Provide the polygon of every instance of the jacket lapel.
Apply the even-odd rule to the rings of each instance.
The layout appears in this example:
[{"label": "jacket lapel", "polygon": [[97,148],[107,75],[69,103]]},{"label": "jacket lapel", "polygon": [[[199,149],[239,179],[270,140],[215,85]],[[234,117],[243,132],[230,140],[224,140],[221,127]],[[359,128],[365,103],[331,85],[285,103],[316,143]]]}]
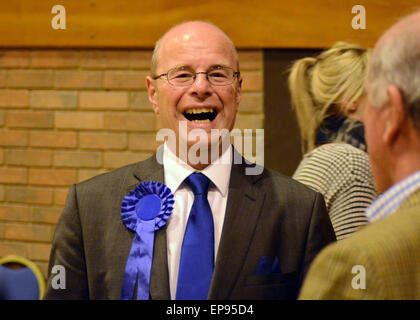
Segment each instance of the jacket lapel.
[{"label": "jacket lapel", "polygon": [[[153,257],[150,284],[150,295],[152,300],[156,300],[161,299],[166,300],[170,299],[167,255],[166,232],[166,226],[155,233]],[[164,183],[164,174],[163,167],[156,159],[162,160],[162,154],[163,148],[160,148],[157,154],[146,160],[138,164],[133,173],[133,177],[125,191],[127,194],[143,181],[154,181]]]},{"label": "jacket lapel", "polygon": [[209,292],[209,299],[216,300],[227,299],[238,277],[245,260],[247,252],[255,230],[265,196],[266,195],[256,188],[255,184],[261,177],[261,175],[253,176],[245,176],[245,159],[242,158],[242,164],[237,165],[233,164],[231,173],[226,211],[222,234],[212,281]]},{"label": "jacket lapel", "polygon": [[[223,229],[218,252],[213,278],[209,292],[209,299],[216,300],[227,299],[238,277],[245,260],[247,252],[255,230],[265,196],[266,195],[255,187],[255,183],[260,179],[262,175],[252,176],[245,175],[245,159],[242,158],[242,163],[232,165],[227,204]],[[151,299],[155,300],[159,299],[170,300],[167,253],[166,226],[155,233],[154,248],[154,255],[152,265],[150,288]],[[155,181],[164,183],[164,173],[162,163],[163,148],[160,148],[156,155],[138,164],[126,185],[125,196],[139,184],[144,181]],[[158,164],[156,157],[160,160]]]}]

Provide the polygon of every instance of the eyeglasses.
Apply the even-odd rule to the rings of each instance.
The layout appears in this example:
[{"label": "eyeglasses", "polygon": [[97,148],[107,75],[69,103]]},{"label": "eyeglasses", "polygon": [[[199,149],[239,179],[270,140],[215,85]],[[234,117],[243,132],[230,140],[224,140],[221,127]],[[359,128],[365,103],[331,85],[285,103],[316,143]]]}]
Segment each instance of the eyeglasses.
[{"label": "eyeglasses", "polygon": [[224,66],[216,66],[211,68],[206,72],[196,72],[190,68],[186,67],[176,67],[171,69],[166,73],[165,73],[152,77],[155,80],[165,76],[169,84],[173,86],[179,87],[188,86],[192,85],[195,81],[198,74],[205,74],[207,79],[210,84],[217,86],[223,86],[232,84],[235,78],[240,76],[240,72],[235,72],[232,68]]}]

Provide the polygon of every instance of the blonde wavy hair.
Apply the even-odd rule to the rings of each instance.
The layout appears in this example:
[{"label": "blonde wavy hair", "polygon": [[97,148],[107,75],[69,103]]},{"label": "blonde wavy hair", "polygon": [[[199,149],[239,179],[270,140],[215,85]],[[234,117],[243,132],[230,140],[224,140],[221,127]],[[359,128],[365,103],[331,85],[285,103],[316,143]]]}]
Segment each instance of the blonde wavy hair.
[{"label": "blonde wavy hair", "polygon": [[358,102],[364,93],[364,84],[367,74],[371,50],[358,45],[344,42],[337,42],[329,49],[322,52],[316,57],[308,57],[300,59],[294,62],[290,70],[288,81],[292,104],[296,114],[301,136],[302,151],[307,152],[311,150],[315,147],[315,139],[316,131],[326,117],[336,114],[346,115],[345,106]]}]

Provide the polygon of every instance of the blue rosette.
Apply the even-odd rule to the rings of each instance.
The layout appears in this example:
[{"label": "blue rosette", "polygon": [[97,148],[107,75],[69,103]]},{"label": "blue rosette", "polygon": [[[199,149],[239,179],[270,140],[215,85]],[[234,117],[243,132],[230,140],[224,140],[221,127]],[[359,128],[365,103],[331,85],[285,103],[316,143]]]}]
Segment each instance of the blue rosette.
[{"label": "blue rosette", "polygon": [[121,294],[121,299],[126,300],[131,300],[134,296],[134,289],[137,280],[137,300],[148,300],[149,298],[151,268],[152,264],[154,244],[154,233],[162,228],[171,214],[173,209],[174,199],[173,195],[168,187],[161,183],[153,181],[148,181],[140,184],[125,197],[122,202],[121,213],[122,221],[127,228],[135,233],[135,235],[126,265],[124,275]]}]

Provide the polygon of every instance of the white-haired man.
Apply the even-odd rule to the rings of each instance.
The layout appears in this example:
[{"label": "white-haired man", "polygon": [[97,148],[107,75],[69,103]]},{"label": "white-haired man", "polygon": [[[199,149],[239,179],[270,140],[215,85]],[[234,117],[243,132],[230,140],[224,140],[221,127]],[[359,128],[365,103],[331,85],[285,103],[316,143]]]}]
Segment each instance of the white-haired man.
[{"label": "white-haired man", "polygon": [[376,45],[373,54],[366,86],[368,100],[365,113],[365,131],[376,189],[383,194],[367,209],[367,216],[373,223],[350,238],[325,248],[314,261],[306,278],[299,299],[420,299],[420,35],[420,11],[403,19],[385,32]]}]

